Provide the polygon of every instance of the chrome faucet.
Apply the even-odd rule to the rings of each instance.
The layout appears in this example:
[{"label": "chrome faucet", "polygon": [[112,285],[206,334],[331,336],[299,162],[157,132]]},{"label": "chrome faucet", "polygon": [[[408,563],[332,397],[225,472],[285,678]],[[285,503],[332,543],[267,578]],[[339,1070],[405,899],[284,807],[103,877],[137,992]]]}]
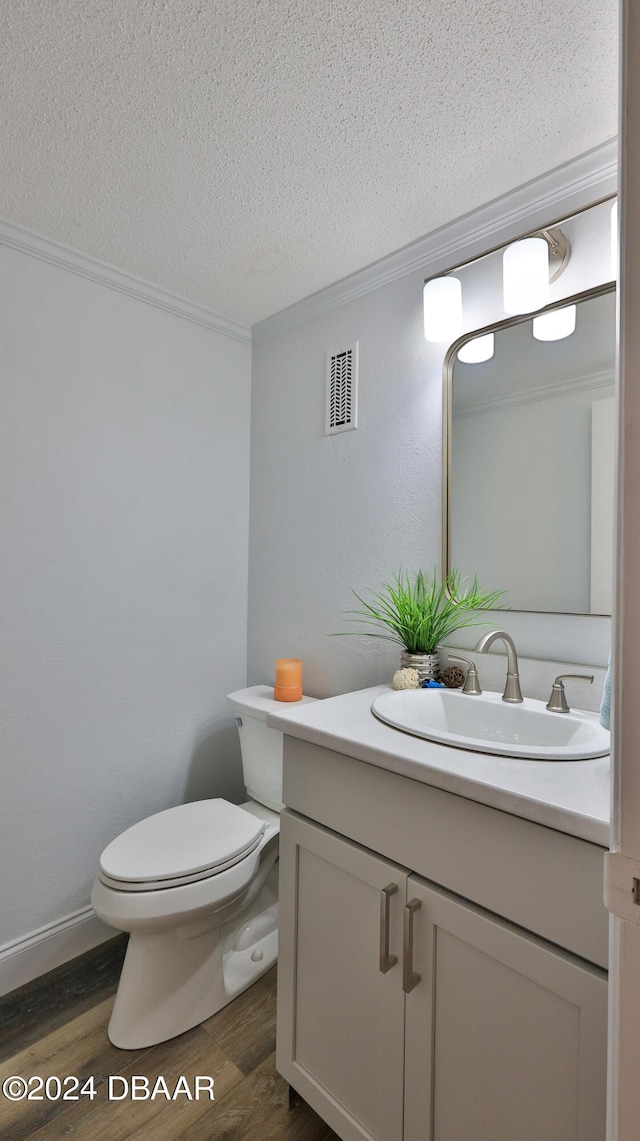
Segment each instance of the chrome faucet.
[{"label": "chrome faucet", "polygon": [[497,640],[502,640],[506,646],[507,654],[507,669],[506,682],[502,700],[511,703],[522,703],[523,699],[519,679],[517,655],[515,646],[511,636],[504,630],[495,630],[486,634],[480,639],[475,647],[475,652],[486,653],[491,645]]}]

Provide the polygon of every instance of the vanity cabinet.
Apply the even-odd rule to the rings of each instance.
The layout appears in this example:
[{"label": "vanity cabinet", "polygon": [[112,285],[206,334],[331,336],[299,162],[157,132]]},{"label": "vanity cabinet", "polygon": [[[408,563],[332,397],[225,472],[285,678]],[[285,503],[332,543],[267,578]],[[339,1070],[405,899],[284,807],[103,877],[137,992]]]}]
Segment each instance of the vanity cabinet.
[{"label": "vanity cabinet", "polygon": [[[287,969],[285,981],[281,967],[279,983],[279,1050],[287,1049],[292,1069],[304,1080],[300,1083],[287,1073],[290,1083],[309,1101],[337,1132],[347,1138],[401,1138],[403,1116],[404,1006],[397,979],[397,966],[383,974],[380,969],[380,899],[389,900],[389,946],[399,948],[402,937],[402,914],[399,896],[406,897],[407,871],[305,820],[281,814],[280,895],[288,900],[286,932],[279,926],[279,943],[294,953],[294,979]],[[286,1004],[292,1018],[283,1037],[282,1011]],[[381,895],[390,883],[397,888],[395,897]],[[292,958],[286,952],[282,965]]]},{"label": "vanity cabinet", "polygon": [[[606,1010],[606,916],[597,879],[589,886],[603,849],[305,742],[288,739],[285,751],[285,810],[281,819],[277,1069],[345,1141],[602,1141],[605,1134]],[[539,900],[530,908],[513,896],[513,871],[507,860],[512,821],[519,825],[524,852],[512,852],[516,885],[526,865],[520,890],[545,889],[554,943],[520,922],[538,914]],[[582,930],[562,936],[562,918],[573,887],[590,912]],[[482,886],[486,869],[504,863],[501,883]],[[476,851],[475,867],[467,866],[468,897],[458,890],[466,861]],[[414,818],[422,821],[422,835],[412,837]],[[586,929],[594,924],[601,930],[589,941]],[[455,833],[463,818],[467,833]]]}]

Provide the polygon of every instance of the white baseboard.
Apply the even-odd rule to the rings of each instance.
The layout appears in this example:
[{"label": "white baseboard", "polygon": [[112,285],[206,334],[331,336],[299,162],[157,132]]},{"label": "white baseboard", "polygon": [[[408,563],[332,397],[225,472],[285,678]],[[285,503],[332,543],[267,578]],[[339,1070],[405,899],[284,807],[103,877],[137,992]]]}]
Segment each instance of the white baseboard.
[{"label": "white baseboard", "polygon": [[0,996],[5,994],[27,983],[118,934],[115,930],[102,922],[91,907],[88,906],[78,911],[8,944],[0,949]]}]

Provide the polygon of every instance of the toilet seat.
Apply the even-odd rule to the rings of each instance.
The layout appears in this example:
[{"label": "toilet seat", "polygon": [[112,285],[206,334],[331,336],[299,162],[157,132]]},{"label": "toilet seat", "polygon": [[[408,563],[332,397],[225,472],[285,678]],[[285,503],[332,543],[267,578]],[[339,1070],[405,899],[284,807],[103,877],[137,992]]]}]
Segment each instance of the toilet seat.
[{"label": "toilet seat", "polygon": [[180,805],[156,814],[132,826],[108,845],[101,856],[98,877],[105,886],[124,892],[146,892],[174,887],[212,877],[242,861],[258,847],[266,826],[264,821],[237,806],[219,798]]}]

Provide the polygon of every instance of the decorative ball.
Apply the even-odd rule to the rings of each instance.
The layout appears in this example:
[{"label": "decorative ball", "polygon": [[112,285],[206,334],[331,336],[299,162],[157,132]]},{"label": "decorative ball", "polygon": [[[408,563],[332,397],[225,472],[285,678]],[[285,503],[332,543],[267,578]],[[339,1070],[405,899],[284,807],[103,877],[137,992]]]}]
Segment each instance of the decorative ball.
[{"label": "decorative ball", "polygon": [[464,684],[465,678],[464,671],[459,667],[455,665],[450,665],[441,670],[441,679],[445,687],[450,688],[460,688]]},{"label": "decorative ball", "polygon": [[420,683],[418,672],[415,668],[403,668],[396,671],[392,680],[393,689],[400,690],[418,688]]}]

